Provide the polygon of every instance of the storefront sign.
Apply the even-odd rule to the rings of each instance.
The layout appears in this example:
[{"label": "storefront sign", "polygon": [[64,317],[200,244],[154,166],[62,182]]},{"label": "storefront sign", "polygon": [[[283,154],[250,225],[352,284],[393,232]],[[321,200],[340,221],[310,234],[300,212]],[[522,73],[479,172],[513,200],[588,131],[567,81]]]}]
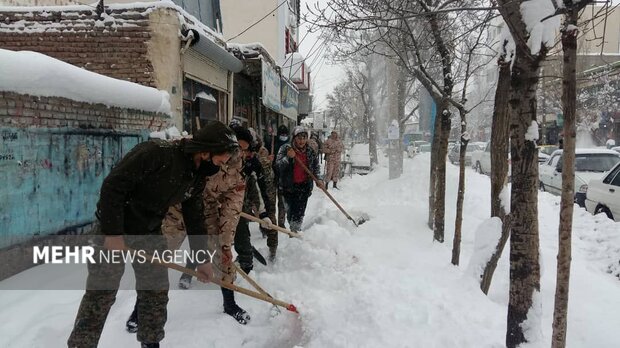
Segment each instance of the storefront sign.
[{"label": "storefront sign", "polygon": [[299,93],[292,83],[292,82],[282,79],[281,82],[281,108],[280,113],[289,118],[296,121],[298,114],[298,105]]},{"label": "storefront sign", "polygon": [[264,105],[274,111],[279,113],[281,109],[281,99],[280,78],[276,71],[269,63],[262,59],[262,101]]}]

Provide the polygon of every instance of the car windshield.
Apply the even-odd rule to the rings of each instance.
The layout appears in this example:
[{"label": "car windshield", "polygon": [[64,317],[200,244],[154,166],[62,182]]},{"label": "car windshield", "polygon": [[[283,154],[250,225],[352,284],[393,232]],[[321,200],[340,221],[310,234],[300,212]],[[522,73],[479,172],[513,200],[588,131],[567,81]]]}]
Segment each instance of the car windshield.
[{"label": "car windshield", "polygon": [[614,155],[606,154],[577,154],[575,160],[575,171],[586,172],[605,172],[611,169],[614,165],[620,161],[620,157]]},{"label": "car windshield", "polygon": [[545,154],[550,155],[556,150],[559,148],[556,146],[543,146],[540,148],[540,152]]}]

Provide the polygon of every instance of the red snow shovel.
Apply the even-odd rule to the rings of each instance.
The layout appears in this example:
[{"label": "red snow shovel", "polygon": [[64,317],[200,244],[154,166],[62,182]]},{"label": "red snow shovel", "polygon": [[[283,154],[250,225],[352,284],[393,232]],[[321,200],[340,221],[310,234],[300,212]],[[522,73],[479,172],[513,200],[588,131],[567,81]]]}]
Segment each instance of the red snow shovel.
[{"label": "red snow shovel", "polygon": [[298,159],[296,154],[296,161],[306,172],[314,181],[317,185],[330,199],[348,219],[353,222],[353,224],[357,227],[362,224],[366,222],[367,219],[361,218],[357,221],[353,219],[335,199],[327,190],[319,185],[319,181],[316,177],[307,167],[302,161]]},{"label": "red snow shovel", "polygon": [[[298,313],[296,306],[285,302],[251,290],[237,286],[231,283],[224,282],[218,279],[212,279],[211,282],[227,289],[247,295],[256,299],[271,303],[271,304],[282,307],[292,312]],[[199,274],[197,271],[172,263],[157,260],[150,255],[146,255],[152,262],[168,268],[173,269],[200,279]]]}]

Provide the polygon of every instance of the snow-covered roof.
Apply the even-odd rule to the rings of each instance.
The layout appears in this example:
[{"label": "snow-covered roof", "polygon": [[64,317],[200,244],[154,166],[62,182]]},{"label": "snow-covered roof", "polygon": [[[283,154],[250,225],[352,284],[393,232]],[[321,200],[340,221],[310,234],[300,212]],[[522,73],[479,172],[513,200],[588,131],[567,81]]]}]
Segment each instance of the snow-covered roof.
[{"label": "snow-covered roof", "polygon": [[109,77],[85,70],[48,56],[39,53],[28,51],[13,51],[0,49],[0,91],[5,91],[44,97],[62,97],[76,101],[105,104],[111,107],[118,107],[170,114],[171,110],[168,92],[130,82]]},{"label": "snow-covered roof", "polygon": [[253,43],[242,44],[240,43],[228,43],[227,45],[230,51],[234,52],[238,52],[245,58],[263,58],[270,62],[274,67],[279,66],[264,46],[259,42],[255,42]]},{"label": "snow-covered roof", "polygon": [[[173,9],[179,13],[179,21],[189,29],[194,29],[211,40],[225,47],[226,44],[222,34],[215,31],[204,24],[198,19],[170,0],[163,0],[154,2],[143,2],[111,4],[106,4],[105,8],[112,10],[127,10],[130,15],[132,11],[136,14],[148,14],[155,9],[164,8]],[[38,12],[48,13],[57,12],[68,13],[75,12],[88,11],[95,12],[95,5],[66,5],[64,6],[0,6],[0,12],[23,12],[27,13]],[[51,27],[56,28],[65,26],[59,23],[50,23],[47,28]],[[114,18],[115,25],[123,25],[123,19]],[[1,26],[5,28],[10,27],[4,24]],[[101,16],[106,20],[105,14]]]}]

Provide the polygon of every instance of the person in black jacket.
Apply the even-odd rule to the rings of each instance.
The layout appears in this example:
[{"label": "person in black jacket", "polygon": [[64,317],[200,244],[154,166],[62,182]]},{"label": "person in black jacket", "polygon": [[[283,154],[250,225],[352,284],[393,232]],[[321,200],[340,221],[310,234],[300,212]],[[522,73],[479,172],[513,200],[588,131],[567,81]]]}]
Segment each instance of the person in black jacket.
[{"label": "person in black jacket", "polygon": [[[272,136],[265,140],[265,146],[269,150],[269,154],[273,162],[274,182],[278,183],[278,171],[276,165],[275,158],[279,152],[279,149],[284,145],[290,143],[290,135],[288,127],[284,125],[279,125],[277,133],[277,137]],[[284,199],[278,187],[277,190],[276,194],[277,198],[277,224],[281,227],[285,227],[286,211],[284,204]]]},{"label": "person in black jacket", "polygon": [[[290,144],[286,144],[280,148],[275,164],[278,172],[278,185],[284,199],[285,206],[287,217],[291,231],[297,232],[301,229],[309,196],[312,194],[313,186],[313,180],[298,162],[302,162],[312,173],[315,177],[319,177],[319,169],[318,156],[311,147],[307,145],[308,139],[308,132],[303,126],[296,126],[293,132],[293,137]],[[319,182],[320,187],[324,188],[324,184]]]},{"label": "person in black jacket", "polygon": [[[95,250],[142,250],[147,254],[160,253],[167,248],[166,241],[161,232],[161,225],[168,208],[178,203],[182,203],[183,216],[188,234],[205,237],[196,239],[196,248],[207,250],[206,230],[202,196],[206,177],[216,174],[222,165],[238,152],[239,145],[233,131],[220,122],[214,122],[198,131],[192,139],[186,139],[173,143],[157,140],[145,142],[137,145],[113,168],[102,184],[96,215],[98,220],[94,232]],[[68,347],[96,347],[111,306],[114,302],[125,265],[121,263],[106,262],[95,259],[95,263],[88,264],[88,275],[86,287],[68,343]],[[167,269],[149,261],[132,263],[136,277],[140,326],[136,337],[143,347],[159,347],[159,342],[163,339],[169,288]],[[202,281],[209,281],[213,276],[212,265],[205,260],[197,269]]]}]

